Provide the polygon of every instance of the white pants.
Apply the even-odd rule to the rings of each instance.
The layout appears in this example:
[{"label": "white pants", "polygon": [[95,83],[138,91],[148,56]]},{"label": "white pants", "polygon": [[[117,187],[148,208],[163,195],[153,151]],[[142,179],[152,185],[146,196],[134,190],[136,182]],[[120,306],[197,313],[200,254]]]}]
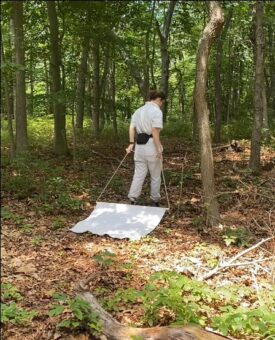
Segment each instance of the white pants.
[{"label": "white pants", "polygon": [[129,199],[136,200],[140,196],[143,184],[147,174],[148,169],[151,177],[151,194],[150,196],[153,201],[158,202],[160,198],[161,173],[162,165],[162,160],[155,157],[157,154],[155,145],[152,138],[150,138],[146,145],[137,145],[136,143],[135,150],[134,158],[135,164],[135,168],[133,180],[130,189],[128,196]]}]

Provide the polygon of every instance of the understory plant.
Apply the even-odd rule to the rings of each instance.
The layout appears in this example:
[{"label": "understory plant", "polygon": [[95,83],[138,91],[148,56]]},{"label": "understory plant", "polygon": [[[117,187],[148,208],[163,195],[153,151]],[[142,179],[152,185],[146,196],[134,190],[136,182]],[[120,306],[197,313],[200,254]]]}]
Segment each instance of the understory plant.
[{"label": "understory plant", "polygon": [[53,298],[55,302],[52,306],[48,314],[51,317],[61,316],[61,320],[58,322],[57,327],[61,329],[68,330],[85,330],[96,336],[100,335],[102,327],[101,323],[97,314],[93,311],[88,303],[78,297],[71,299],[66,295],[54,293]]},{"label": "understory plant", "polygon": [[[237,337],[241,339],[245,336],[255,336],[255,339],[265,339],[268,335],[269,339],[275,339],[275,316],[273,308],[275,301],[274,295],[270,292],[265,292],[264,296],[259,301],[251,288],[235,285],[229,285],[213,288],[203,282],[193,280],[181,274],[173,272],[158,272],[151,275],[147,283],[142,291],[131,288],[118,290],[113,297],[103,300],[104,307],[108,310],[117,312],[121,309],[134,307],[143,310],[143,317],[142,322],[145,326],[168,325],[174,325],[197,324],[210,327],[225,335],[229,334]],[[242,301],[255,301],[250,307],[242,307]]]}]

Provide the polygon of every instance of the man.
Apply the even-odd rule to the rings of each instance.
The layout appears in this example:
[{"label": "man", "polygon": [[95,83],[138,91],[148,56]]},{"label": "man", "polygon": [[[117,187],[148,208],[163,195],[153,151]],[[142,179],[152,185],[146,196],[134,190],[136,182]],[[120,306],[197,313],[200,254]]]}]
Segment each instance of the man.
[{"label": "man", "polygon": [[[132,152],[135,145],[134,155],[135,167],[134,175],[128,196],[130,200],[131,204],[137,204],[137,200],[140,196],[143,184],[148,171],[149,170],[151,178],[151,198],[153,206],[159,206],[161,178],[162,162],[162,154],[163,148],[160,139],[160,131],[163,127],[163,120],[161,108],[165,100],[165,94],[161,91],[152,90],[149,94],[149,101],[147,102],[143,106],[136,110],[132,117],[129,129],[129,145],[125,152],[129,153]],[[137,136],[136,145],[135,144],[135,136]]]}]

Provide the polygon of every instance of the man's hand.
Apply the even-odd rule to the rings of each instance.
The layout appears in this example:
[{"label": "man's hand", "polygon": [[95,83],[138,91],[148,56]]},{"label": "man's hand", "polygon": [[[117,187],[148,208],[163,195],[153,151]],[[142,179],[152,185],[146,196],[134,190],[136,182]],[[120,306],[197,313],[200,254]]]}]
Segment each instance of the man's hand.
[{"label": "man's hand", "polygon": [[134,145],[135,144],[129,144],[129,145],[126,149],[127,154],[131,153],[133,151]]},{"label": "man's hand", "polygon": [[158,159],[162,159],[162,156],[163,148],[161,144],[159,148],[158,146],[158,149],[156,157]]}]

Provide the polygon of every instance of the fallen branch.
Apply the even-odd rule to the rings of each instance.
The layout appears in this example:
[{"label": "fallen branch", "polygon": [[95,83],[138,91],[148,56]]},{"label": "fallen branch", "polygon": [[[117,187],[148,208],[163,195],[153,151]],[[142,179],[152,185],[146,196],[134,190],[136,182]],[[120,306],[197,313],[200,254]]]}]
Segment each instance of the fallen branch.
[{"label": "fallen branch", "polygon": [[258,263],[263,262],[274,259],[275,257],[275,256],[272,256],[272,257],[261,259],[245,262],[237,263],[232,263],[226,266],[226,267],[230,267],[243,266],[254,265]]},{"label": "fallen branch", "polygon": [[228,261],[219,263],[214,269],[207,273],[198,277],[197,280],[202,281],[208,279],[219,272],[220,271],[227,267],[233,266],[231,264],[237,260],[239,258],[244,255],[260,246],[262,244],[274,238],[274,236],[266,239],[261,240],[261,241],[249,248],[244,250],[241,252],[237,254],[229,260]]},{"label": "fallen branch", "polygon": [[207,331],[193,325],[181,327],[163,327],[141,328],[130,327],[123,325],[116,320],[100,306],[95,297],[89,292],[82,288],[86,289],[87,279],[84,283],[80,283],[78,288],[79,292],[78,293],[79,297],[89,303],[93,311],[95,311],[98,315],[102,324],[102,331],[108,340],[133,340],[134,338],[142,340],[170,340],[174,339],[181,340],[216,340],[229,339],[213,332]]}]

